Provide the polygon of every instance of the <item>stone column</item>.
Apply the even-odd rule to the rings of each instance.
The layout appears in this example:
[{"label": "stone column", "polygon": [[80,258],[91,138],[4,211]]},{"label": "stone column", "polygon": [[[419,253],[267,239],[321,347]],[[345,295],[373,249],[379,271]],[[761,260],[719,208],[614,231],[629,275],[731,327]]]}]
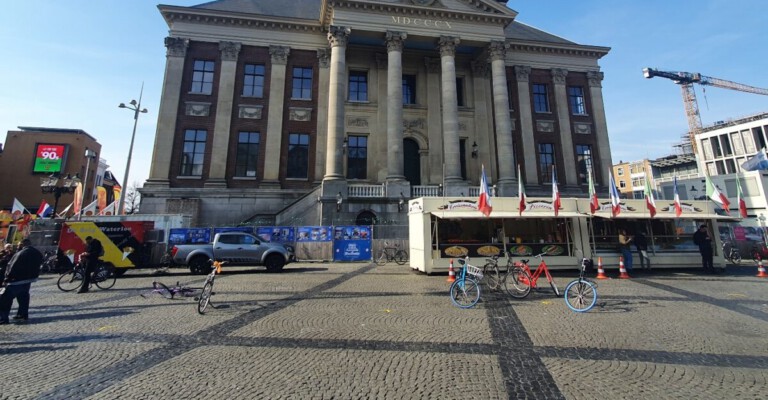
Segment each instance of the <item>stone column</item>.
[{"label": "stone column", "polygon": [[264,138],[265,154],[264,172],[262,186],[272,186],[279,185],[279,179],[281,148],[283,133],[282,131],[285,99],[286,71],[287,60],[290,53],[290,48],[281,46],[270,46],[269,51],[271,58],[271,65],[269,99],[267,114],[268,119],[266,137]]},{"label": "stone column", "polygon": [[526,155],[523,159],[525,164],[525,187],[539,185],[537,166],[538,154],[534,143],[534,133],[530,92],[529,81],[529,77],[531,70],[530,66],[514,66],[517,84],[520,108],[520,117],[522,144],[522,153]]},{"label": "stone column", "polygon": [[321,181],[324,175],[324,167],[326,160],[327,121],[328,115],[328,96],[329,74],[330,50],[327,48],[317,49],[318,64],[320,69],[318,74],[319,78],[318,86],[319,90],[317,108],[317,131],[315,169],[315,181]]},{"label": "stone column", "polygon": [[230,132],[238,55],[241,49],[241,43],[223,41],[218,44],[221,56],[221,64],[219,76],[219,85],[211,152],[212,156],[210,162],[209,177],[203,186],[208,187],[226,187],[226,169],[230,138]]},{"label": "stone column", "polygon": [[596,136],[598,149],[593,148],[593,154],[597,150],[599,154],[599,164],[595,164],[595,169],[600,168],[599,174],[602,178],[601,182],[604,187],[609,187],[609,181],[608,170],[612,165],[608,132],[603,99],[601,82],[604,77],[604,73],[597,71],[589,71],[587,75],[589,85],[592,113],[594,117],[594,133]]},{"label": "stone column", "polygon": [[492,84],[495,115],[494,114],[498,159],[498,196],[510,197],[517,193],[517,185],[514,149],[513,150],[512,130],[510,114],[509,97],[506,74],[505,52],[508,45],[501,41],[492,41],[489,48],[492,71]]},{"label": "stone column", "polygon": [[386,181],[404,181],[403,134],[402,56],[403,42],[408,35],[404,32],[386,31],[386,43],[388,55],[387,86],[387,176]]},{"label": "stone column", "polygon": [[432,57],[425,57],[425,64],[427,75],[427,132],[430,154],[428,171],[428,184],[443,184],[445,156],[442,151],[443,147],[443,141],[441,115],[440,67],[440,60]]},{"label": "stone column", "polygon": [[578,186],[577,170],[570,118],[568,99],[566,88],[566,78],[568,71],[564,69],[554,68],[551,71],[554,83],[555,101],[560,132],[561,145],[565,174],[565,186]]},{"label": "stone column", "polygon": [[345,121],[346,69],[345,51],[351,31],[350,27],[330,26],[328,37],[331,49],[328,112],[328,129],[326,169],[324,180],[344,180],[342,148],[345,130],[344,119]]},{"label": "stone column", "polygon": [[159,106],[155,141],[149,176],[145,186],[169,187],[169,176],[171,169],[170,162],[173,146],[180,99],[184,65],[189,39],[172,37],[165,37],[165,44],[167,51],[167,59],[160,108]]},{"label": "stone column", "polygon": [[459,37],[441,36],[438,41],[441,58],[442,115],[443,123],[444,151],[444,180],[446,185],[445,189],[448,195],[459,195],[463,189],[466,195],[466,185],[461,185],[462,181],[460,165],[460,140],[458,132],[458,110],[456,84],[455,59],[455,50],[460,41]]}]

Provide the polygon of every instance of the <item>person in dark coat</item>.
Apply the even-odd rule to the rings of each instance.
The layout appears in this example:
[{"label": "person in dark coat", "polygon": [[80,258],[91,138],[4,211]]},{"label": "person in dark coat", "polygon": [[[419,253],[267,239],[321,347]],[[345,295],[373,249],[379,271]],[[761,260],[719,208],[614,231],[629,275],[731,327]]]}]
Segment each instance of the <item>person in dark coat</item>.
[{"label": "person in dark coat", "polygon": [[0,295],[0,325],[9,323],[9,316],[13,300],[16,299],[18,303],[17,315],[13,318],[23,322],[28,320],[28,315],[30,299],[29,293],[32,282],[36,281],[39,275],[43,257],[42,253],[33,247],[29,239],[24,239],[21,243],[19,249],[12,257],[7,266],[6,270],[2,295]]},{"label": "person in dark coat", "polygon": [[91,280],[91,276],[98,266],[99,258],[104,252],[103,247],[100,241],[88,235],[85,240],[86,242],[86,248],[85,252],[81,253],[81,262],[85,262],[85,269],[82,286],[77,293],[84,293],[88,292]]},{"label": "person in dark coat", "polygon": [[701,225],[697,231],[693,234],[693,241],[699,248],[700,253],[702,257],[702,266],[705,272],[714,273],[712,241],[706,225]]},{"label": "person in dark coat", "polygon": [[651,261],[649,257],[647,252],[648,246],[647,238],[642,230],[640,230],[635,234],[634,239],[634,243],[638,253],[640,264],[642,269],[651,269]]},{"label": "person in dark coat", "polygon": [[4,245],[2,250],[0,250],[0,286],[2,285],[5,275],[6,268],[11,259],[15,252],[13,248],[12,244],[8,243]]}]

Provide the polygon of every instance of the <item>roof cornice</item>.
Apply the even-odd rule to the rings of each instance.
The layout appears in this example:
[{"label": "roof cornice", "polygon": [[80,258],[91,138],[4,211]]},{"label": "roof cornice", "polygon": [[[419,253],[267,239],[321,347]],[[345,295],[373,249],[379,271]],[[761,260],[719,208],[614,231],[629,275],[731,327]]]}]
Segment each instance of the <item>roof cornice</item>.
[{"label": "roof cornice", "polygon": [[509,50],[517,52],[544,53],[578,56],[599,59],[608,54],[611,47],[580,45],[574,44],[574,45],[544,42],[526,41],[507,39],[506,42],[510,45]]},{"label": "roof cornice", "polygon": [[225,11],[161,5],[157,7],[170,28],[174,22],[190,22],[213,25],[233,26],[240,27],[263,28],[309,32],[322,32],[322,28],[318,20],[313,20],[293,18],[287,18]]}]

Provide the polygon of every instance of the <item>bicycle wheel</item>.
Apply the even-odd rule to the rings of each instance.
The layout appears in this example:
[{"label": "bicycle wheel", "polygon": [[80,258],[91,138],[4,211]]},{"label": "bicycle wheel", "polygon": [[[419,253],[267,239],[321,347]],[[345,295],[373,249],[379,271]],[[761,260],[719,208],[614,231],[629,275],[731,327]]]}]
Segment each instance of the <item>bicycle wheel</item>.
[{"label": "bicycle wheel", "polygon": [[93,277],[94,284],[101,289],[105,290],[113,287],[116,281],[116,276],[112,271],[110,267],[102,265],[98,267],[96,272]]},{"label": "bicycle wheel", "polygon": [[483,268],[484,280],[490,290],[496,291],[501,287],[501,283],[502,279],[497,266],[492,263],[488,263]]},{"label": "bicycle wheel", "polygon": [[82,285],[83,278],[82,273],[78,270],[71,270],[60,275],[60,276],[57,282],[57,285],[59,289],[65,292],[73,291],[79,289]]},{"label": "bicycle wheel", "polygon": [[408,253],[403,250],[398,250],[395,255],[394,260],[398,265],[404,265],[408,260]]},{"label": "bicycle wheel", "polygon": [[378,254],[375,259],[376,264],[380,266],[382,266],[386,264],[387,260],[387,255],[386,251],[382,250],[378,253]]},{"label": "bicycle wheel", "polygon": [[556,296],[560,297],[560,293],[557,286],[556,285],[553,278],[552,279],[550,275],[550,279],[549,283],[552,289]]},{"label": "bicycle wheel", "polygon": [[212,293],[213,285],[213,280],[205,284],[202,292],[199,298],[198,303],[197,310],[199,314],[203,314],[208,305],[210,301],[210,297]]},{"label": "bicycle wheel", "polygon": [[480,286],[473,280],[468,278],[456,280],[450,287],[450,295],[452,303],[459,308],[471,308],[478,303],[480,296]]},{"label": "bicycle wheel", "polygon": [[160,282],[153,282],[153,287],[155,291],[161,294],[164,298],[169,299],[173,299],[174,295],[174,291],[173,293],[167,286]]},{"label": "bicycle wheel", "polygon": [[567,306],[572,310],[576,312],[585,312],[593,308],[597,300],[597,291],[594,285],[590,281],[576,279],[568,284],[565,290],[564,300]]},{"label": "bicycle wheel", "polygon": [[730,258],[732,263],[738,265],[739,265],[741,261],[741,257],[739,252],[737,251],[735,251],[731,253],[731,257]]},{"label": "bicycle wheel", "polygon": [[510,296],[520,299],[524,298],[530,294],[531,290],[531,278],[527,271],[520,267],[515,267],[509,270],[504,280],[504,285],[505,289]]}]

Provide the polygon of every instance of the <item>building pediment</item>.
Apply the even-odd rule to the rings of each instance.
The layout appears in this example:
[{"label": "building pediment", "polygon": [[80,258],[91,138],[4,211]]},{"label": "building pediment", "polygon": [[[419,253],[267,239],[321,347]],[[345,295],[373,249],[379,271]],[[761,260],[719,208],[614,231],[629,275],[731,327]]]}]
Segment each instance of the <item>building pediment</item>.
[{"label": "building pediment", "polygon": [[490,23],[505,26],[513,21],[518,12],[506,7],[505,2],[490,0],[345,0],[326,0],[323,5],[323,25],[333,24],[335,10],[385,13],[406,16],[411,16],[415,18],[470,21],[477,23]]}]

